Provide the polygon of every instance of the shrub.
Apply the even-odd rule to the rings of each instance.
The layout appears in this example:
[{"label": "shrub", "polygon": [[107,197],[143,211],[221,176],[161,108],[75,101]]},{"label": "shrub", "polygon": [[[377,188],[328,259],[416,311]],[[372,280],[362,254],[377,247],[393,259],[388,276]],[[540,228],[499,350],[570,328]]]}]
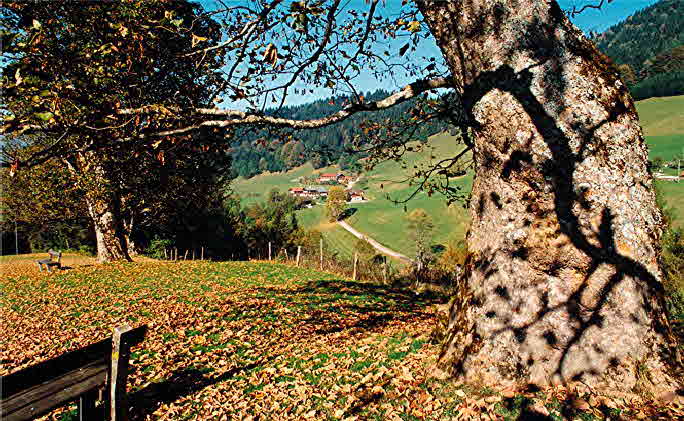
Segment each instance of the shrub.
[{"label": "shrub", "polygon": [[441,270],[448,272],[454,272],[458,266],[462,267],[465,263],[468,252],[467,245],[464,240],[452,240],[447,246],[446,250],[441,253],[436,263],[436,267]]},{"label": "shrub", "polygon": [[173,246],[173,240],[163,239],[156,237],[150,242],[150,244],[145,251],[145,254],[151,257],[160,259],[164,257],[164,251],[169,248]]}]

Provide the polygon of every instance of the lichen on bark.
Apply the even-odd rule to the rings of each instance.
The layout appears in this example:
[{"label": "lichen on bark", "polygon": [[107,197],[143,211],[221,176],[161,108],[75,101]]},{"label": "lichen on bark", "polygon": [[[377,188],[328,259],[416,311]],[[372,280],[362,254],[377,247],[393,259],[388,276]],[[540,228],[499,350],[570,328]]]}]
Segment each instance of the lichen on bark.
[{"label": "lichen on bark", "polygon": [[[567,19],[554,1],[468,0],[450,2],[421,0],[417,2],[450,67],[475,133],[474,157],[476,168],[471,204],[472,223],[468,235],[468,248],[472,254],[466,266],[466,276],[451,309],[447,339],[440,359],[443,365],[465,380],[500,384],[549,384],[579,381],[607,390],[645,388],[655,395],[678,387],[666,361],[678,358],[664,311],[660,270],[658,264],[661,221],[647,164],[647,150],[632,100],[610,60],[601,54]],[[638,361],[658,380],[644,386],[634,369]]]}]

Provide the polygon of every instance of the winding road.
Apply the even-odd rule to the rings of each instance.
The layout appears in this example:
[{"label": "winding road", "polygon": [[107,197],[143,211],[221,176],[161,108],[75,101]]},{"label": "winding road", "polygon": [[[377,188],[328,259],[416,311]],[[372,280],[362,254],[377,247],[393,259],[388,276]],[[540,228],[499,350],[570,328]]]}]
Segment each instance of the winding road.
[{"label": "winding road", "polygon": [[339,225],[356,237],[362,240],[366,241],[377,250],[382,253],[395,258],[399,259],[408,263],[413,263],[412,259],[411,259],[404,255],[390,249],[384,246],[372,238],[365,235],[349,225],[346,221],[336,221]]}]

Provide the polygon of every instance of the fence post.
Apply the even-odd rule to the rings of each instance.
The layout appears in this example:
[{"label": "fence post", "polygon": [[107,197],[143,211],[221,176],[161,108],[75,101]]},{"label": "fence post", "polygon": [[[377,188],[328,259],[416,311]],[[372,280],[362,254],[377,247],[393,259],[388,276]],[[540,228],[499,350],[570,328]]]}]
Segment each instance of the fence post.
[{"label": "fence post", "polygon": [[195,250],[193,246],[192,255],[192,259],[194,262],[195,258]]},{"label": "fence post", "polygon": [[201,260],[204,260],[204,248],[202,245],[201,252]]},{"label": "fence post", "polygon": [[298,246],[297,252],[296,265],[298,267],[299,267],[301,252],[301,246]]},{"label": "fence post", "polygon": [[320,270],[323,270],[323,240],[321,237],[320,242]]},{"label": "fence post", "polygon": [[387,284],[387,256],[384,256],[383,267],[383,283]]},{"label": "fence post", "polygon": [[128,420],[126,394],[126,383],[127,379],[130,354],[130,346],[127,342],[128,334],[133,330],[129,325],[115,328],[112,340],[112,355],[110,379],[110,394],[109,398],[110,402],[110,421],[124,421]]},{"label": "fence post", "polygon": [[174,261],[178,260],[178,252],[177,247],[174,247],[174,259],[173,259]]},{"label": "fence post", "polygon": [[353,280],[356,281],[357,279],[357,268],[358,256],[358,252],[355,252],[354,256],[353,271]]},{"label": "fence post", "polygon": [[272,260],[272,253],[271,246],[271,242],[269,242],[268,245],[268,257],[269,261]]}]

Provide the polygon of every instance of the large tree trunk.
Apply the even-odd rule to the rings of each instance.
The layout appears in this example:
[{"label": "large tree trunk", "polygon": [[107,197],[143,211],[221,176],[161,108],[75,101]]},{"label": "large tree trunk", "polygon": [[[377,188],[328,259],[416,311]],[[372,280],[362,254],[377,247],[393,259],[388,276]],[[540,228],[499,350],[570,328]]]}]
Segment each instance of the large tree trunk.
[{"label": "large tree trunk", "polygon": [[105,168],[99,157],[94,152],[87,155],[81,153],[72,161],[66,161],[68,167],[76,177],[77,181],[84,192],[88,211],[95,229],[97,246],[98,261],[102,263],[122,260],[131,261],[128,251],[128,243],[126,237],[126,231],[121,216],[121,204],[116,192],[112,190]]},{"label": "large tree trunk", "polygon": [[93,222],[96,234],[98,261],[102,263],[107,262],[126,260],[131,261],[128,251],[128,243],[124,228],[118,216],[116,198],[111,196],[91,194],[94,192],[87,192],[86,199],[89,213]]},{"label": "large tree trunk", "polygon": [[662,301],[661,272],[658,265],[662,217],[656,205],[651,176],[647,166],[647,150],[632,99],[612,64],[568,21],[556,3],[543,0],[417,0],[421,10],[448,63],[474,131],[476,173],[470,206],[473,221],[468,235],[469,256],[464,280],[450,310],[447,338],[440,360],[442,365],[466,380],[496,384],[550,384],[580,380],[596,388],[640,391],[658,393],[675,387],[664,362],[674,351]]}]

